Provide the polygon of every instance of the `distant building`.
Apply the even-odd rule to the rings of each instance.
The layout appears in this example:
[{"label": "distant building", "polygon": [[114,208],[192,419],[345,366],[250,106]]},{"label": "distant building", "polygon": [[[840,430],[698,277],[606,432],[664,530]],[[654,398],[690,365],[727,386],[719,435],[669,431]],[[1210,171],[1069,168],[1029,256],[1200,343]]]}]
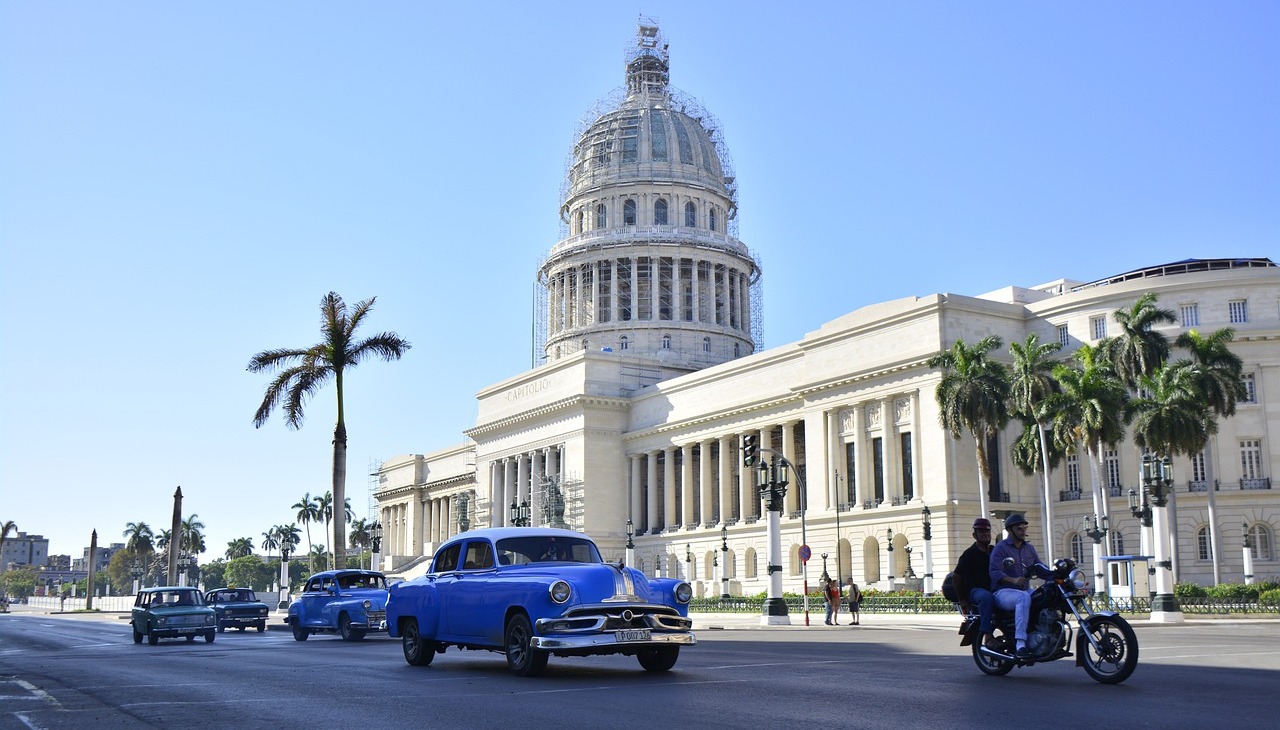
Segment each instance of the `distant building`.
[{"label": "distant building", "polygon": [[[96,570],[103,570],[109,563],[114,554],[125,549],[125,543],[113,543],[106,546],[98,545],[96,556]],[[90,548],[85,546],[82,557],[72,560],[71,570],[76,571],[88,571]]]},{"label": "distant building", "polygon": [[23,531],[5,538],[0,556],[0,573],[10,567],[23,566],[43,567],[47,565],[48,555],[48,540],[40,535],[29,535]]}]

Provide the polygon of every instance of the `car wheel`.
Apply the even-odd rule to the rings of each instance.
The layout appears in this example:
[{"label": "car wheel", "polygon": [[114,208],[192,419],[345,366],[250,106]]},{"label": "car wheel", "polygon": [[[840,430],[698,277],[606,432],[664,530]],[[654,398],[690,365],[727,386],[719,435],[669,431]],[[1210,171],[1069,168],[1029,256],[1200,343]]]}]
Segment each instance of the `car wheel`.
[{"label": "car wheel", "polygon": [[401,629],[403,654],[407,663],[413,666],[425,666],[430,665],[435,655],[434,647],[422,639],[416,619],[407,619]]},{"label": "car wheel", "polygon": [[293,638],[297,641],[305,641],[309,636],[309,632],[306,628],[302,626],[300,620],[294,619],[290,622]]},{"label": "car wheel", "polygon": [[266,629],[266,625],[265,621],[258,623],[256,627],[258,633],[263,633]]},{"label": "car wheel", "polygon": [[195,635],[188,635],[185,637],[186,643],[192,643],[195,641],[196,637]]},{"label": "car wheel", "polygon": [[[215,631],[207,631],[204,636],[206,643],[213,643],[215,640]],[[193,641],[195,637],[191,637]]]},{"label": "car wheel", "polygon": [[218,622],[217,627],[217,632],[221,633],[225,631],[226,627],[225,626],[222,622]]},{"label": "car wheel", "polygon": [[510,670],[515,674],[522,677],[535,676],[545,668],[548,660],[547,652],[532,648],[530,644],[533,637],[533,631],[529,619],[523,614],[516,614],[510,618],[505,628],[504,637],[505,652]]},{"label": "car wheel", "polygon": [[676,663],[679,653],[679,646],[664,646],[662,647],[649,647],[640,649],[636,655],[641,667],[650,672],[664,672],[670,670]]},{"label": "car wheel", "polygon": [[137,630],[136,626],[131,624],[132,632],[133,643],[137,644],[141,644],[143,639],[143,635]]},{"label": "car wheel", "polygon": [[158,644],[159,638],[160,637],[153,632],[147,633],[148,644],[153,646]]},{"label": "car wheel", "polygon": [[339,632],[343,641],[358,641],[363,639],[365,635],[364,629],[352,628],[349,616],[344,613],[339,618]]}]

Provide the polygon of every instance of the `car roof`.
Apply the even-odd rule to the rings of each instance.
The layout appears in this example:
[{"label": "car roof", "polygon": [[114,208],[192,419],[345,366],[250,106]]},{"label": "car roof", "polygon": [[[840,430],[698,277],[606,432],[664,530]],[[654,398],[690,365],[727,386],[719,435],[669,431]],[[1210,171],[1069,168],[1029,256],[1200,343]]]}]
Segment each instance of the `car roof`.
[{"label": "car roof", "polygon": [[342,570],[334,570],[317,572],[308,577],[308,580],[317,577],[326,577],[352,575],[371,575],[384,576],[384,574],[378,571],[351,569],[344,569]]},{"label": "car roof", "polygon": [[593,540],[590,536],[585,533],[573,530],[556,528],[536,527],[502,527],[498,528],[484,528],[457,534],[448,540],[451,542],[467,539],[488,539],[494,541],[510,537],[560,537]]},{"label": "car roof", "polygon": [[140,589],[140,592],[148,593],[157,592],[186,591],[194,591],[199,592],[198,588],[194,586],[159,586]]}]

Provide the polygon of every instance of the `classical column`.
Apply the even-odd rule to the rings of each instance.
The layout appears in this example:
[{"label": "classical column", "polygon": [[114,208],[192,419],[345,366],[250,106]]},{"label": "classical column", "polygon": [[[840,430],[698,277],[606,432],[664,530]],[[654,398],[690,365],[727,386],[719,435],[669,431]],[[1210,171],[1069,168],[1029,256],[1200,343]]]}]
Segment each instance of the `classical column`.
[{"label": "classical column", "polygon": [[700,300],[701,296],[700,285],[700,262],[695,256],[691,260],[691,281],[692,303],[692,322],[701,322]]},{"label": "classical column", "polygon": [[411,534],[411,548],[407,554],[411,556],[417,556],[424,555],[423,542],[425,522],[425,506],[420,494],[415,494],[413,498],[413,522]]},{"label": "classical column", "polygon": [[695,513],[694,508],[697,495],[694,491],[693,448],[695,444],[689,443],[681,446],[682,463],[681,472],[682,518],[681,522],[682,526],[687,527],[695,523]]},{"label": "classical column", "polygon": [[530,477],[529,461],[524,454],[516,454],[513,458],[516,462],[516,488],[515,497],[518,502],[528,501],[530,496],[530,490],[529,475]]},{"label": "classical column", "polygon": [[[924,502],[924,495],[922,449],[922,430],[920,422],[919,391],[913,391],[910,396],[909,405],[911,412],[909,421],[912,435],[912,464],[914,496]],[[1053,546],[1046,546],[1046,555],[1050,554]]]},{"label": "classical column", "polygon": [[639,320],[639,303],[640,299],[639,292],[640,281],[639,274],[639,256],[631,256],[631,314],[633,322]]},{"label": "classical column", "polygon": [[[507,502],[503,489],[502,468],[500,460],[490,461],[490,527],[503,527],[506,511],[505,506]],[[428,540],[434,539],[428,532]]]},{"label": "classical column", "polygon": [[683,304],[684,300],[683,295],[681,272],[681,263],[682,259],[677,252],[672,258],[672,301],[673,305],[672,320],[678,322],[683,321]]},{"label": "classical column", "polygon": [[610,289],[611,293],[610,300],[610,321],[617,324],[619,316],[619,299],[618,278],[617,274],[618,268],[618,259],[615,258],[610,261]]},{"label": "classical column", "polygon": [[544,452],[540,450],[534,450],[528,453],[530,464],[530,516],[532,525],[538,525],[541,512],[542,491],[541,487],[545,471]]},{"label": "classical column", "polygon": [[645,531],[650,534],[655,533],[660,521],[659,487],[658,454],[657,450],[650,450],[647,454],[647,493],[647,511],[645,523]]},{"label": "classical column", "polygon": [[[848,478],[841,448],[839,415],[837,410],[833,409],[825,412],[826,452],[828,456],[827,460],[830,465],[828,472],[831,476],[827,481],[828,485],[825,491],[827,503],[826,509],[839,509],[839,505],[842,501],[840,491],[842,481]],[[836,473],[840,475],[839,479],[835,478]]]},{"label": "classical column", "polygon": [[881,427],[883,450],[885,489],[885,499],[889,504],[893,503],[895,497],[901,496],[901,487],[900,470],[895,423],[896,417],[892,397],[881,400]]},{"label": "classical column", "polygon": [[502,506],[504,514],[504,525],[510,526],[510,514],[509,505],[512,500],[518,501],[518,494],[516,486],[516,465],[514,457],[506,457],[503,461],[504,468],[503,471],[503,492],[507,498]]},{"label": "classical column", "polygon": [[[782,453],[793,465],[795,462],[795,421],[788,421],[782,425]],[[787,490],[786,503],[787,516],[800,510],[800,486],[798,475],[792,474],[791,485]]]},{"label": "classical column", "polygon": [[714,493],[712,451],[713,440],[704,440],[699,443],[699,519],[700,524],[705,526],[714,523]]},{"label": "classical column", "polygon": [[722,525],[727,525],[733,516],[733,501],[732,474],[733,458],[736,453],[732,437],[727,435],[719,438],[718,445],[718,479],[720,507],[717,522]]},{"label": "classical column", "polygon": [[[854,506],[860,508],[869,497],[866,487],[866,481],[862,476],[867,473],[866,465],[865,432],[864,411],[862,406],[856,404],[850,409],[849,424],[849,435],[854,454],[854,465],[848,477],[851,481]],[[847,458],[840,463],[847,464]]]},{"label": "classical column", "polygon": [[641,453],[630,454],[630,512],[629,517],[635,527],[643,522],[645,506],[644,495],[645,490],[642,478],[641,460],[645,455]]},{"label": "classical column", "polygon": [[676,511],[677,507],[675,469],[675,446],[669,446],[663,449],[664,456],[663,473],[664,503],[664,510],[663,529],[670,530],[679,525],[679,517]]}]

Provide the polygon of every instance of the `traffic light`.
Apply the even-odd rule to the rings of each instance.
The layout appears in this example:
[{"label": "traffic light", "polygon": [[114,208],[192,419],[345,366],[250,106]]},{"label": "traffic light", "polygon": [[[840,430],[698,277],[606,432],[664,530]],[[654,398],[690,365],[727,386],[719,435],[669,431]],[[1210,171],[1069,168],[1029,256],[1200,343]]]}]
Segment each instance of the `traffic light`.
[{"label": "traffic light", "polygon": [[747,435],[742,438],[743,461],[744,465],[748,467],[753,466],[756,457],[757,449],[756,440],[755,436]]}]

